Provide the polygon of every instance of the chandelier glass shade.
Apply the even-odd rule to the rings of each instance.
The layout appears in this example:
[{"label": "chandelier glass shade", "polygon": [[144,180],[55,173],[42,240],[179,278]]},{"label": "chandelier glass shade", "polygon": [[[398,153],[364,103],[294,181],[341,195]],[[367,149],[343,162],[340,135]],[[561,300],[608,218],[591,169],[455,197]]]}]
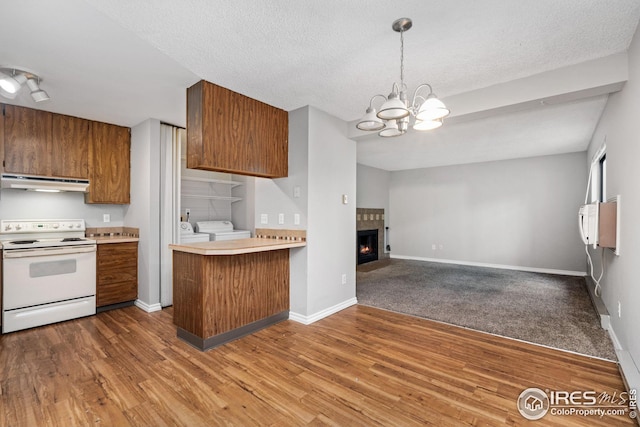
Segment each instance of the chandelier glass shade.
[{"label": "chandelier glass shade", "polygon": [[[433,92],[431,85],[425,83],[418,86],[414,92],[410,104],[407,97],[407,87],[404,81],[404,32],[412,28],[412,21],[408,18],[400,18],[392,24],[393,30],[400,33],[401,43],[401,51],[400,84],[394,82],[391,93],[387,97],[379,94],[372,97],[365,114],[355,126],[359,129],[365,131],[378,131],[379,136],[390,137],[403,135],[408,130],[410,118],[414,117],[413,129],[419,131],[435,129],[443,125],[443,119],[449,115],[450,111],[446,106]],[[379,97],[385,100],[377,113],[372,102]],[[428,87],[428,93],[421,95],[424,91]]]}]

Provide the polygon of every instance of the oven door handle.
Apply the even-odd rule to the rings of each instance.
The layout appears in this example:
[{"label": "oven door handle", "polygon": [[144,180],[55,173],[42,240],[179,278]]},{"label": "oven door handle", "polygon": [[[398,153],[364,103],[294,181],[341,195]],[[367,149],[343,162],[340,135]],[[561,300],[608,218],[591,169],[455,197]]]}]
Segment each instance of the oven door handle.
[{"label": "oven door handle", "polygon": [[40,248],[29,249],[7,250],[3,250],[3,258],[7,259],[12,258],[21,258],[41,256],[67,255],[79,253],[87,253],[96,251],[96,245],[86,245],[84,246],[72,246],[62,247]]}]

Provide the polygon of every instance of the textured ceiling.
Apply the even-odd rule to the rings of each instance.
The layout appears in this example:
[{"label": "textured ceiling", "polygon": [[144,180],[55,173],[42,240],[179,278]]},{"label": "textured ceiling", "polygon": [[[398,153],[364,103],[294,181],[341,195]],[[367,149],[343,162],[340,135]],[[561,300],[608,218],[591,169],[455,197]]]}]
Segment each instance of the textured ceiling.
[{"label": "textured ceiling", "polygon": [[350,0],[219,1],[201,0],[174,1],[138,0],[87,0],[92,4],[201,77],[286,110],[312,105],[348,122],[362,115],[371,96],[377,93],[388,93],[394,80],[399,79],[400,39],[390,26],[396,18],[407,16],[413,19],[414,26],[405,36],[405,58],[406,80],[410,87],[429,81],[440,98],[626,50],[637,25],[640,8],[638,0],[603,1],[599,0],[541,0],[537,1],[487,0],[483,1],[453,0],[442,2],[419,0]]},{"label": "textured ceiling", "polygon": [[[511,0],[390,1],[374,0],[326,1],[292,0],[270,1],[148,0],[20,0],[3,5],[4,19],[0,31],[0,65],[18,65],[38,71],[52,100],[36,107],[131,126],[151,117],[185,126],[185,88],[202,78],[289,111],[309,104],[348,122],[361,116],[372,94],[388,93],[399,74],[399,35],[390,29],[394,19],[404,16],[412,18],[415,26],[405,35],[405,76],[410,89],[423,82],[429,82],[442,98],[626,51],[640,18],[640,3],[636,0],[577,0],[516,2]],[[556,116],[534,111],[441,128],[429,137],[443,146],[435,154],[447,162],[416,162],[408,150],[424,148],[416,145],[426,137],[406,135],[385,146],[381,140],[358,141],[358,161],[388,170],[544,154],[544,150],[527,148],[527,136],[517,132],[515,120],[536,124],[526,114],[541,115],[540,120],[555,120],[552,126],[562,126],[563,141],[532,125],[525,128],[550,152],[584,149],[605,101],[599,98],[557,108]],[[454,148],[473,140],[480,140],[476,154]],[[33,106],[27,94],[11,102]],[[385,149],[390,163],[382,161]]]}]

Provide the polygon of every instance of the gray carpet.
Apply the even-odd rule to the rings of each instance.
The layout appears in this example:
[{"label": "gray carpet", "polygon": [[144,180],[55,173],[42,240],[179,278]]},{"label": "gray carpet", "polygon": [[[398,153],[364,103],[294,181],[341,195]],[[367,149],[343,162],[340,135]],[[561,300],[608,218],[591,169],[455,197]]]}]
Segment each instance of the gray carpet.
[{"label": "gray carpet", "polygon": [[600,320],[590,300],[584,278],[488,268],[392,259],[364,264],[357,269],[357,299],[360,304],[381,308],[431,319],[490,333],[611,360],[616,360],[615,351],[608,335],[600,326]]}]

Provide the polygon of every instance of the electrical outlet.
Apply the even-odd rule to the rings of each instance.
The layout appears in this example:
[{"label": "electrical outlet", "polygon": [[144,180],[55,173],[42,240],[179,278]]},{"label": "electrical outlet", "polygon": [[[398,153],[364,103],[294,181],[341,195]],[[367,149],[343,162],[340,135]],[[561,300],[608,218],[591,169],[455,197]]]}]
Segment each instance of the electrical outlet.
[{"label": "electrical outlet", "polygon": [[190,208],[186,208],[185,211],[186,215],[189,216],[191,211]]},{"label": "electrical outlet", "polygon": [[347,282],[347,276],[346,274],[342,274],[342,278],[341,280],[343,285],[345,285]]},{"label": "electrical outlet", "polygon": [[300,186],[294,186],[293,190],[293,194],[294,198],[300,198]]},{"label": "electrical outlet", "polygon": [[260,217],[260,223],[263,224],[268,224],[268,214],[261,214]]},{"label": "electrical outlet", "polygon": [[285,223],[285,218],[284,213],[280,213],[278,216],[278,224],[282,225],[283,224]]},{"label": "electrical outlet", "polygon": [[294,225],[300,225],[300,214],[296,213],[295,215],[294,213]]},{"label": "electrical outlet", "polygon": [[103,222],[105,223],[109,223],[110,221],[110,214],[103,214]]},{"label": "electrical outlet", "polygon": [[347,194],[343,194],[342,197],[342,203],[346,205],[347,203],[348,205],[348,196]]}]

